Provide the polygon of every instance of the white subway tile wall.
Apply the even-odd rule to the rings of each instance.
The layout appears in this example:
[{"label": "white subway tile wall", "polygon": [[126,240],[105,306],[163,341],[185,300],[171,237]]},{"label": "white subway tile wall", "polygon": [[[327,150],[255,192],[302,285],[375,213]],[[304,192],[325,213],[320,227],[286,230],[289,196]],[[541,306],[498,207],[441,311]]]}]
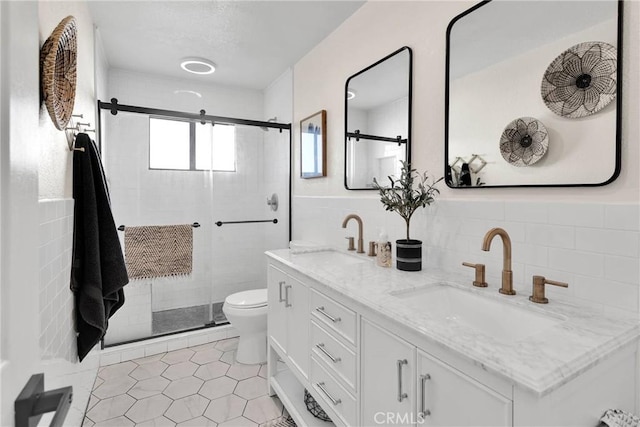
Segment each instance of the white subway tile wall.
[{"label": "white subway tile wall", "polygon": [[[486,263],[487,269],[487,280],[490,286],[499,288],[502,266],[502,245],[498,240],[492,243],[490,252],[481,252],[482,237],[491,227],[503,227],[509,234],[513,243],[512,264],[515,290],[524,293],[531,292],[532,275],[541,275],[571,284],[568,289],[549,287],[547,292],[550,298],[574,299],[601,309],[612,308],[640,313],[640,212],[638,204],[613,204],[439,199],[432,205],[415,213],[411,226],[411,237],[423,240],[424,268],[437,267],[466,274],[462,261]],[[345,236],[354,236],[357,231],[351,224],[346,230],[341,228],[343,217],[352,212],[361,215],[364,225],[365,242],[378,239],[380,228],[385,228],[392,242],[405,237],[404,221],[395,213],[385,212],[378,198],[319,197],[297,196],[293,200],[293,238],[346,248]]]},{"label": "white subway tile wall", "polygon": [[73,294],[70,289],[70,277],[72,250],[73,226],[73,208],[74,204],[72,199],[58,199],[54,200],[41,200],[39,204],[39,272],[40,351],[43,360],[60,358],[70,361],[76,360],[76,343],[72,316],[74,303]]},{"label": "white subway tile wall", "polygon": [[[70,277],[73,237],[73,219],[74,201],[70,199],[39,200],[39,249],[37,266],[40,272],[39,281],[40,347],[42,363],[41,369],[45,376],[46,389],[53,389],[73,385],[73,401],[65,420],[65,425],[78,426],[82,424],[86,407],[97,372],[99,360],[96,348],[85,358],[81,364],[77,362],[77,353],[74,314],[74,296],[70,289]],[[42,418],[40,425],[47,425],[52,417],[51,413]]]}]

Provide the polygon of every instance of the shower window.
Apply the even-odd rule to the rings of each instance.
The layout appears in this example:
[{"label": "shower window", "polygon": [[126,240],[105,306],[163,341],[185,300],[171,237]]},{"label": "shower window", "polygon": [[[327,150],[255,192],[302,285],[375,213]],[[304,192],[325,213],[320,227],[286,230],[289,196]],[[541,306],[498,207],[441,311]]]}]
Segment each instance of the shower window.
[{"label": "shower window", "polygon": [[165,170],[208,170],[230,172],[236,171],[236,135],[234,126],[217,124],[213,126],[209,124],[202,125],[191,122],[153,118],[149,118],[149,168]]},{"label": "shower window", "polygon": [[200,170],[229,171],[236,171],[236,162],[235,155],[236,149],[235,138],[235,126],[215,124],[215,126],[207,125],[200,125],[195,127],[195,169]]}]

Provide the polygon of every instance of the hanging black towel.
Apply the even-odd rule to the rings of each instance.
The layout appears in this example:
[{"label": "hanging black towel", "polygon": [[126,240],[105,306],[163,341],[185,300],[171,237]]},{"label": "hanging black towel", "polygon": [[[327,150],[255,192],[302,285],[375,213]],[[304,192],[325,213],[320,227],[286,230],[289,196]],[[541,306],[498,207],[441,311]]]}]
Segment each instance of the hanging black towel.
[{"label": "hanging black towel", "polygon": [[75,309],[78,355],[80,362],[101,339],[107,330],[108,320],[124,303],[123,287],[129,282],[123,255],[111,209],[108,189],[97,147],[87,134],[78,133],[75,144],[76,148],[84,148],[84,152],[74,150],[73,161],[73,196],[75,200],[73,250],[71,274],[71,289],[75,295]]}]

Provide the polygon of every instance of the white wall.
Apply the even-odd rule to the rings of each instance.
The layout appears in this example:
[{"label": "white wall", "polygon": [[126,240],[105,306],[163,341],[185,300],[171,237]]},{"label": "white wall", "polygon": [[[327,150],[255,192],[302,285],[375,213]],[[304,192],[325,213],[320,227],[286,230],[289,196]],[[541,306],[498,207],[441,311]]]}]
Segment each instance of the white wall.
[{"label": "white wall", "polygon": [[[284,248],[288,247],[289,235],[289,211],[290,207],[289,196],[289,175],[293,170],[284,166],[290,157],[291,153],[290,144],[290,131],[280,132],[271,128],[264,138],[264,184],[267,195],[274,193],[278,196],[279,204],[277,215],[282,221],[276,226],[266,225],[265,246],[268,249]],[[264,121],[277,116],[278,123],[292,123],[293,117],[293,74],[292,69],[288,69],[264,90]],[[272,214],[272,211],[268,210],[268,214]],[[265,265],[266,270],[266,259],[264,259]]]},{"label": "white wall", "polygon": [[[201,109],[205,110],[207,115],[214,115],[259,120],[263,119],[263,96],[261,91],[216,84],[205,76],[201,77],[200,81],[177,79],[142,74],[134,72],[116,69],[109,70],[108,99],[100,99],[106,103],[112,98],[117,98],[119,103],[123,104],[190,112],[198,114]],[[195,94],[175,91],[193,91],[199,93],[200,97]]]},{"label": "white wall", "polygon": [[[46,390],[73,385],[73,402],[65,420],[65,425],[74,426],[81,425],[86,407],[97,372],[98,362],[97,351],[90,353],[81,364],[77,362],[77,353],[74,310],[74,298],[69,286],[70,280],[73,233],[73,199],[62,199],[48,200],[44,199],[39,201],[39,245],[38,250],[39,258],[39,304],[40,324],[39,337],[40,355],[43,364],[41,370],[45,375]],[[47,414],[40,423],[50,419],[53,414]]]},{"label": "white wall", "polygon": [[[503,227],[509,234],[513,244],[512,261],[514,288],[520,293],[531,295],[532,275],[543,275],[550,279],[569,282],[569,289],[548,287],[549,299],[559,298],[595,306],[601,309],[622,310],[638,314],[640,293],[640,212],[638,204],[537,202],[501,200],[466,200],[442,199],[433,205],[415,213],[411,225],[411,238],[423,240],[423,269],[440,268],[467,276],[469,286],[473,278],[473,271],[461,265],[462,261],[485,264],[488,284],[497,291],[500,286],[502,266],[502,245],[498,238],[492,244],[490,253],[480,250],[484,234],[493,227]],[[405,239],[405,225],[399,215],[382,210],[379,200],[370,198],[298,196],[293,199],[294,217],[294,238],[346,249],[345,236],[355,236],[358,230],[353,224],[345,230],[340,227],[345,215],[352,213],[359,214],[364,222],[364,242],[377,241],[381,228],[385,228],[393,247],[396,239]]]},{"label": "white wall", "polygon": [[0,188],[2,195],[1,214],[0,269],[1,276],[0,297],[1,308],[0,375],[0,425],[13,425],[13,401],[32,374],[36,373],[40,368],[38,341],[39,337],[38,294],[37,252],[38,236],[38,212],[37,208],[38,192],[38,164],[39,148],[37,142],[39,93],[38,82],[38,56],[28,52],[36,52],[39,47],[37,13],[37,4],[30,2],[1,2],[0,55],[2,59],[2,99],[2,120],[0,128],[1,141],[0,150]]},{"label": "white wall", "polygon": [[[444,100],[446,27],[453,17],[475,4],[467,1],[430,1],[426,2],[377,1],[368,2],[294,66],[294,159],[299,157],[298,123],[311,111],[326,109],[328,116],[328,178],[311,180],[294,179],[294,195],[323,196],[376,197],[373,193],[348,191],[343,188],[344,143],[344,84],[348,77],[404,45],[411,47],[414,53],[413,76],[413,135],[412,156],[413,166],[440,176],[444,173]],[[640,190],[640,175],[637,160],[640,156],[638,140],[640,111],[636,95],[640,90],[640,83],[636,77],[640,72],[640,47],[639,2],[625,2],[623,68],[624,81],[622,135],[622,173],[613,184],[599,188],[572,188],[502,189],[461,190],[442,188],[442,198],[476,199],[480,198],[507,199],[621,202],[638,201]]]}]

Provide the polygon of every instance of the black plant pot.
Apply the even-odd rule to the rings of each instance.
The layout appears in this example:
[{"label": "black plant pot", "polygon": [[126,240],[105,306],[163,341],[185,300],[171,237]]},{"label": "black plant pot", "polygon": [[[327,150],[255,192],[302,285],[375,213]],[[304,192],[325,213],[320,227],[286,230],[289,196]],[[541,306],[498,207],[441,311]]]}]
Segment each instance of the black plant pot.
[{"label": "black plant pot", "polygon": [[406,239],[402,239],[400,240],[396,240],[396,263],[397,269],[405,271],[420,271],[422,267],[422,240]]}]

